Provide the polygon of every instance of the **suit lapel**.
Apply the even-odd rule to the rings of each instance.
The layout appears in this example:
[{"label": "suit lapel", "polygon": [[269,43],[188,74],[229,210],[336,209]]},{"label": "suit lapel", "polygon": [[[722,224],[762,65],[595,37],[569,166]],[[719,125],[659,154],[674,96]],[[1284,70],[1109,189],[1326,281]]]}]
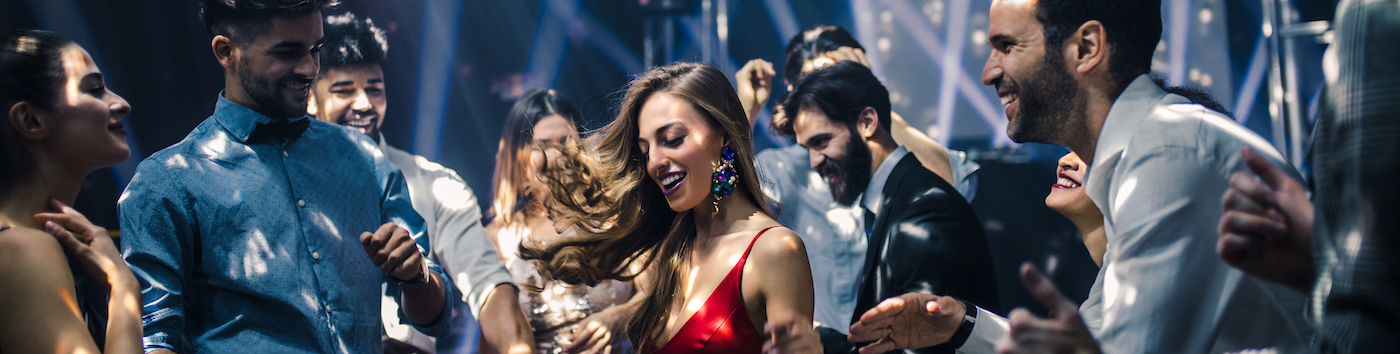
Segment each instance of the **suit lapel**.
[{"label": "suit lapel", "polygon": [[[860,298],[868,298],[874,296],[873,288],[867,283],[876,271],[879,261],[885,253],[883,249],[887,240],[889,218],[896,213],[891,202],[898,195],[899,187],[910,170],[910,166],[920,166],[913,154],[908,154],[900,160],[891,172],[884,185],[881,189],[880,212],[875,216],[874,225],[866,236],[868,243],[863,270],[861,275],[857,307],[868,301],[861,301]],[[865,309],[859,309],[853,314],[852,325],[862,315]],[[880,299],[875,299],[870,305],[877,303]]]}]

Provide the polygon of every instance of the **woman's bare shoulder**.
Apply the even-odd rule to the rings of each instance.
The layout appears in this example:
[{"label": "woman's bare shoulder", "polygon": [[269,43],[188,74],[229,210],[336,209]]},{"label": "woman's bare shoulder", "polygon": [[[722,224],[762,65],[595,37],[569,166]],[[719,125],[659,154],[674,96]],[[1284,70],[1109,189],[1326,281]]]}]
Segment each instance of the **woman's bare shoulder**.
[{"label": "woman's bare shoulder", "polygon": [[61,246],[53,236],[41,231],[27,228],[12,228],[0,233],[0,285],[26,287],[27,283],[38,282],[38,284],[51,283],[67,279],[66,283],[71,287],[72,278],[66,257]]},{"label": "woman's bare shoulder", "polygon": [[767,230],[755,241],[749,257],[765,265],[775,265],[772,263],[785,263],[800,260],[805,265],[807,260],[806,249],[802,239],[793,231],[785,227],[779,226]]}]

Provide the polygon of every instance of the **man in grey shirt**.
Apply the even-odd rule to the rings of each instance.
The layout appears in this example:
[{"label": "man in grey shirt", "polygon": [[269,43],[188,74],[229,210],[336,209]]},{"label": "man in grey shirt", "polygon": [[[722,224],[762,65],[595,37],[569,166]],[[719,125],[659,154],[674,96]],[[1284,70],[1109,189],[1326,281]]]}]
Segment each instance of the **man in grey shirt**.
[{"label": "man in grey shirt", "polygon": [[[387,159],[403,171],[413,207],[425,220],[430,239],[432,259],[442,266],[456,284],[463,296],[459,304],[465,303],[475,318],[492,318],[490,322],[483,322],[481,330],[485,341],[498,351],[505,353],[534,353],[532,332],[517,300],[518,294],[510,276],[480,222],[481,212],[476,198],[460,176],[446,167],[388,145],[379,130],[386,110],[385,84],[382,66],[387,48],[384,32],[367,19],[356,18],[353,14],[326,17],[324,22],[325,44],[322,48],[320,74],[313,86],[312,112],[320,120],[349,127],[373,138]],[[385,302],[386,353],[401,349],[416,352],[431,352],[435,348],[434,340],[398,322],[393,302]]]}]

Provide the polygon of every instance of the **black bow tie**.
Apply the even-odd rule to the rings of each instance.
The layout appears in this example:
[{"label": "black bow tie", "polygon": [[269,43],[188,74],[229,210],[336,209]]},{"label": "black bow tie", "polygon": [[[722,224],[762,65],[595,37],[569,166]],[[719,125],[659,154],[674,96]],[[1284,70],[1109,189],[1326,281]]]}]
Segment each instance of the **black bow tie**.
[{"label": "black bow tie", "polygon": [[290,121],[285,120],[279,121],[275,120],[271,122],[258,124],[250,135],[248,140],[270,139],[274,140],[284,138],[290,138],[299,137],[309,126],[310,118],[305,118],[294,121]]}]

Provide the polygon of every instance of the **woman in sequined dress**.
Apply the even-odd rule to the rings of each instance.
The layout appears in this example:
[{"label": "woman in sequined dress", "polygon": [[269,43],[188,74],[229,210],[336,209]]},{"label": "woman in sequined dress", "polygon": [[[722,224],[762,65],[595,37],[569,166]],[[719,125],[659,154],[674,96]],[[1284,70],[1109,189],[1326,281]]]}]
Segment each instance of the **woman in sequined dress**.
[{"label": "woman in sequined dress", "polygon": [[541,146],[560,145],[577,141],[577,131],[574,121],[580,114],[571,103],[552,89],[528,92],[515,105],[505,123],[493,185],[494,199],[490,214],[492,218],[487,230],[517,284],[521,285],[520,300],[533,329],[539,353],[585,352],[590,353],[617,353],[630,352],[622,328],[628,315],[622,306],[635,295],[629,282],[607,281],[594,286],[572,285],[542,277],[531,263],[520,259],[517,252],[521,243],[545,244],[560,236],[536,196],[544,187],[533,176],[533,166],[537,166],[544,157]]}]

